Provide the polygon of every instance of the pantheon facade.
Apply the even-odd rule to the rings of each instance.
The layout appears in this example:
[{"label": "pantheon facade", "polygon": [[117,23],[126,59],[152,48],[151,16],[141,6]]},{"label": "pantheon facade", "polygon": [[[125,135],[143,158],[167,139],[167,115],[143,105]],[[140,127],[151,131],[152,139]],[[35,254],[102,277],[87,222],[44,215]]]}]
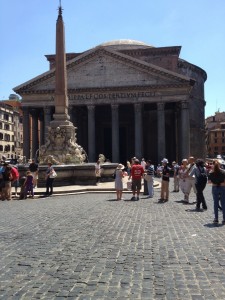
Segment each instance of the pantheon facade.
[{"label": "pantheon facade", "polygon": [[[87,151],[89,163],[96,161],[100,153],[113,162],[124,162],[132,157],[151,159],[154,163],[158,163],[166,156],[170,162],[175,159],[179,162],[187,156],[204,157],[205,153],[205,132],[204,128],[205,114],[204,84],[207,78],[206,72],[199,67],[180,58],[181,46],[154,47],[138,41],[128,40],[119,40],[105,43],[82,53],[66,53],[66,63],[69,110],[70,119],[77,128],[77,142]],[[54,115],[55,75],[55,55],[45,55],[50,64],[48,71],[16,87],[14,91],[22,97],[24,140],[24,154],[27,158],[34,157],[41,145],[45,143],[48,127]]]}]

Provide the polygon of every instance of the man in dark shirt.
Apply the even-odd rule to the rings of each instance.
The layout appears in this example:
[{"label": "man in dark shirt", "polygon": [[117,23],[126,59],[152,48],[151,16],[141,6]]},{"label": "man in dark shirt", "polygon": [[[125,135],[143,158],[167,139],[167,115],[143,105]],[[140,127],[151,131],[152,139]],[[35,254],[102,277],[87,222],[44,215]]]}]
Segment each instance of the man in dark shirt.
[{"label": "man in dark shirt", "polygon": [[33,176],[34,180],[34,188],[37,187],[38,173],[38,164],[36,164],[34,159],[32,159],[32,163],[29,165],[29,169]]},{"label": "man in dark shirt", "polygon": [[163,168],[162,171],[162,178],[161,193],[161,197],[160,201],[167,202],[169,199],[169,181],[170,173],[171,169],[168,166],[168,161],[165,157],[162,161]]}]

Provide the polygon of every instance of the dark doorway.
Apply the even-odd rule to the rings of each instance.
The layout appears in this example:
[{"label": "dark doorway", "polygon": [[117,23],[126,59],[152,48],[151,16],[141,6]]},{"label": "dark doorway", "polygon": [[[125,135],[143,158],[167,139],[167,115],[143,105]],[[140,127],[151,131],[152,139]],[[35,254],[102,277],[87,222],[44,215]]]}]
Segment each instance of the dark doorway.
[{"label": "dark doorway", "polygon": [[106,127],[104,128],[103,139],[103,147],[104,151],[103,155],[104,154],[107,160],[108,158],[111,162],[112,160],[112,131],[111,127]]},{"label": "dark doorway", "polygon": [[122,163],[126,165],[126,162],[128,158],[127,153],[127,128],[125,127],[120,127],[119,130],[119,151],[120,159],[120,163]]}]

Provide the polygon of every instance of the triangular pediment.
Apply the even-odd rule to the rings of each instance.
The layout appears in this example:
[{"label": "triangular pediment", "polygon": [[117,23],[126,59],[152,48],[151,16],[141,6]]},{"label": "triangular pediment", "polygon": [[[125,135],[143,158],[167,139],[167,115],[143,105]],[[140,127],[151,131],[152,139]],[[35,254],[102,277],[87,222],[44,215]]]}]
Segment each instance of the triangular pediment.
[{"label": "triangular pediment", "polygon": [[[99,47],[92,49],[71,60],[67,64],[67,74],[68,90],[100,88],[139,86],[155,86],[169,86],[189,84],[190,78],[157,66],[115,51],[106,49],[103,47]],[[18,93],[54,91],[55,87],[55,68],[13,89]]]}]

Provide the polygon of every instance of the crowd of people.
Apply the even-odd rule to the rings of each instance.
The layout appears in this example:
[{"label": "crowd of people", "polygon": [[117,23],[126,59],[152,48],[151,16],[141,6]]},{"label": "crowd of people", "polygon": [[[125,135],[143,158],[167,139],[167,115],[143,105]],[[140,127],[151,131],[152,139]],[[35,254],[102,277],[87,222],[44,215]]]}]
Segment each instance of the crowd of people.
[{"label": "crowd of people", "polygon": [[[147,198],[154,198],[154,177],[161,177],[161,190],[159,202],[169,202],[169,185],[170,179],[173,175],[173,192],[177,192],[181,191],[183,194],[183,203],[188,205],[190,194],[192,190],[196,195],[196,211],[207,210],[207,204],[204,196],[204,192],[207,182],[211,182],[212,186],[212,197],[214,201],[214,223],[218,223],[219,219],[218,209],[222,210],[223,217],[222,224],[225,224],[225,171],[220,164],[219,160],[214,160],[210,168],[203,159],[196,159],[191,156],[188,158],[184,158],[180,165],[174,160],[170,166],[167,158],[163,158],[160,165],[155,167],[151,160],[142,159],[141,161],[134,156],[131,161],[127,161],[126,167],[122,164],[118,164],[114,174],[116,195],[117,200],[122,200],[124,185],[123,177],[127,176],[129,186],[132,192],[132,201],[138,201],[140,198],[140,193],[143,181],[147,190]],[[0,168],[0,190],[1,200],[12,200],[12,188],[15,187],[15,197],[22,199],[29,197],[34,198],[34,190],[37,186],[38,182],[38,165],[34,159],[30,163],[26,175],[21,178],[16,165],[11,165],[6,162],[2,162]],[[53,194],[53,185],[54,179],[57,175],[51,163],[49,163],[46,170],[46,191],[44,196],[49,196]],[[96,175],[97,184],[101,177],[101,164],[98,160],[95,167]],[[18,196],[18,187],[20,187],[20,193]]]},{"label": "crowd of people", "polygon": [[[34,190],[37,186],[38,182],[38,165],[34,159],[29,163],[28,169],[25,176],[20,177],[18,169],[16,165],[11,165],[10,163],[3,161],[0,166],[0,197],[2,201],[8,201],[12,200],[12,188],[15,187],[14,199],[20,199],[20,200],[29,198],[34,198]],[[46,170],[46,191],[44,196],[49,196],[53,194],[53,185],[54,179],[57,175],[51,163],[49,163]],[[18,195],[18,188],[20,188],[20,192]]]},{"label": "crowd of people", "polygon": [[153,198],[154,194],[154,177],[161,177],[161,190],[159,202],[165,202],[169,201],[169,182],[171,177],[173,176],[173,192],[177,192],[181,191],[183,194],[183,204],[189,204],[189,197],[192,190],[196,195],[196,211],[207,210],[207,204],[204,196],[204,192],[207,182],[212,182],[212,195],[214,202],[214,218],[213,223],[218,223],[218,209],[222,210],[223,216],[222,224],[225,224],[225,171],[220,164],[218,160],[214,160],[210,169],[203,159],[196,159],[191,156],[188,158],[183,159],[180,165],[175,161],[173,161],[170,167],[167,157],[161,161],[161,165],[155,168],[151,160],[147,160],[143,159],[140,161],[135,157],[128,161],[126,167],[119,163],[115,173],[115,187],[117,200],[121,200],[124,187],[123,178],[128,175],[128,183],[130,186],[130,179],[131,183],[132,196],[131,201],[138,201],[140,198],[140,193],[143,179],[147,187],[147,192],[148,198]]}]

